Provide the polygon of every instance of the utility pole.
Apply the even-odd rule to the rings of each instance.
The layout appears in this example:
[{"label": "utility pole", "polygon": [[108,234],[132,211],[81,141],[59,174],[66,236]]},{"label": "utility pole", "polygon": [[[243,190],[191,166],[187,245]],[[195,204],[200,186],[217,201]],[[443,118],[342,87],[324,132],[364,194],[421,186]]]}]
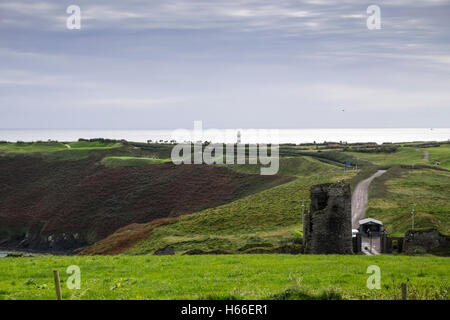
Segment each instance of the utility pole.
[{"label": "utility pole", "polygon": [[301,204],[302,210],[302,215],[304,215],[305,210],[304,199],[302,199],[302,206]]},{"label": "utility pole", "polygon": [[302,199],[302,206],[301,204],[302,210],[302,221],[303,221],[305,214],[305,208],[304,201],[306,200]]}]

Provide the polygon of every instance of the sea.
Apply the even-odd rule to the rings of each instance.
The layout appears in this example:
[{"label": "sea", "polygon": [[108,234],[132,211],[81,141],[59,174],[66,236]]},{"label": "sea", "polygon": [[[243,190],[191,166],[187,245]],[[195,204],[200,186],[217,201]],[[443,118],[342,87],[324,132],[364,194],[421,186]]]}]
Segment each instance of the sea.
[{"label": "sea", "polygon": [[57,129],[0,129],[0,141],[7,141],[12,142],[21,141],[25,142],[55,140],[63,142],[76,141],[80,138],[88,139],[97,138],[114,139],[119,140],[124,139],[131,142],[164,141],[176,140],[177,142],[188,141],[207,141],[229,143],[235,143],[239,132],[241,143],[292,143],[297,144],[301,143],[344,142],[352,143],[358,142],[394,143],[403,142],[426,141],[450,141],[450,128],[341,128],[337,129],[325,128],[323,129],[227,129],[223,130],[209,129],[198,131],[192,129],[180,130],[115,130]]}]

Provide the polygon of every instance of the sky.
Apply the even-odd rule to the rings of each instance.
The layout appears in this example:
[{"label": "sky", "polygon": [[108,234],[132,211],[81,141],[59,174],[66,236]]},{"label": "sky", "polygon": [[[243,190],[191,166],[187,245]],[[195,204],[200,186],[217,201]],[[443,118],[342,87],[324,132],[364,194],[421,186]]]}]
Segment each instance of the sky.
[{"label": "sky", "polygon": [[[360,0],[327,1],[323,0],[220,0],[155,0],[147,1],[125,0],[56,0],[52,1],[0,0],[0,128],[79,129],[167,129],[192,128],[195,120],[202,120],[204,128],[373,128],[396,127],[448,128],[450,120],[450,0],[411,1],[407,0],[365,2]],[[81,10],[81,29],[69,30],[65,25],[69,15],[66,10],[69,5],[78,5]],[[366,24],[368,5],[380,6],[381,29],[369,30]]]}]

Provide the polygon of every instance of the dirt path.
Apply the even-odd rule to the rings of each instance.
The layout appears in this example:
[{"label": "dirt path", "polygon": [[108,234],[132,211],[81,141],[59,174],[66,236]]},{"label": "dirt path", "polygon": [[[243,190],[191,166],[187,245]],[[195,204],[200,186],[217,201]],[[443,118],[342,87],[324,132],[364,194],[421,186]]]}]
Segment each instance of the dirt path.
[{"label": "dirt path", "polygon": [[[424,155],[424,156],[423,160],[425,161],[429,161],[429,152],[427,151],[423,151]],[[420,149],[416,149],[416,151],[421,151]]]},{"label": "dirt path", "polygon": [[366,206],[368,201],[368,194],[370,185],[373,180],[386,172],[386,170],[378,170],[377,172],[367,179],[360,182],[355,189],[352,196],[352,229],[358,229],[359,225],[359,220],[364,218]]},{"label": "dirt path", "polygon": [[375,237],[371,239],[365,236],[361,236],[361,252],[367,255],[376,255],[380,254],[381,250],[381,238],[379,237]]}]

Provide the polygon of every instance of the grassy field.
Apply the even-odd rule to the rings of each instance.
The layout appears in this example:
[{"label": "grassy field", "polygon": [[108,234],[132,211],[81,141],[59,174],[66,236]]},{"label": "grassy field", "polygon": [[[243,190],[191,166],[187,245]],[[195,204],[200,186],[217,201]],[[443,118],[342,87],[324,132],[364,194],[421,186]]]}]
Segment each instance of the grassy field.
[{"label": "grassy field", "polygon": [[450,204],[449,200],[450,190],[450,172],[430,169],[417,169],[413,170],[396,167],[392,167],[387,173],[374,181],[371,186],[368,206],[366,211],[366,215],[383,221],[389,233],[393,235],[402,235],[411,228],[411,210],[414,203],[415,207],[415,226],[421,228],[427,228],[432,227],[437,229],[446,234],[450,234]]},{"label": "grassy field", "polygon": [[116,148],[122,145],[119,143],[113,143],[97,142],[80,141],[76,142],[65,143],[59,142],[46,142],[24,143],[4,143],[0,144],[0,151],[8,153],[48,153],[58,151],[74,149],[95,149]]},{"label": "grassy field", "polygon": [[[450,277],[448,272],[449,258],[391,256],[356,256],[272,255],[215,255],[213,256],[148,256],[64,257],[0,258],[0,299],[54,299],[55,295],[54,291],[52,269],[59,269],[61,276],[63,299],[397,299],[401,298],[399,286],[404,281],[408,286],[408,299],[448,299]],[[69,265],[78,265],[81,270],[81,290],[69,290],[66,285],[67,275],[65,271]],[[376,265],[380,267],[381,275],[381,289],[369,290],[366,285],[367,279],[371,275],[366,273],[369,265]]]},{"label": "grassy field", "polygon": [[68,147],[62,143],[58,142],[51,143],[45,142],[40,143],[4,143],[0,144],[0,151],[6,153],[24,153],[47,152],[52,152],[69,149]]},{"label": "grassy field", "polygon": [[357,159],[357,162],[361,160],[369,162],[376,166],[389,166],[401,164],[427,164],[429,163],[423,160],[424,156],[423,152],[417,151],[416,152],[416,148],[406,147],[400,149],[396,152],[391,154],[381,153],[366,153],[346,152],[342,153],[350,156],[354,159]]},{"label": "grassy field", "polygon": [[61,142],[45,142],[23,143],[0,143],[0,155],[12,156],[19,155],[26,155],[45,158],[45,159],[57,161],[76,161],[90,157],[107,156],[124,148],[121,143],[110,143],[95,141],[91,142],[87,141],[78,141],[76,142],[63,143]]},{"label": "grassy field", "polygon": [[[358,164],[359,167],[388,167],[401,164],[408,165],[425,165],[434,166],[434,160],[439,160],[441,163],[440,167],[446,169],[450,169],[450,144],[444,144],[438,147],[420,148],[407,146],[399,148],[396,152],[388,153],[379,152],[378,153],[353,152],[338,150],[325,150],[319,153],[309,151],[300,153],[317,158],[327,159],[341,163],[349,162],[353,165]],[[429,157],[429,161],[424,161],[424,151],[428,151],[430,155]],[[295,150],[295,148],[291,146],[291,150]]]},{"label": "grassy field", "polygon": [[[323,163],[316,159],[310,157],[302,156],[298,156],[296,157],[280,157],[279,162],[279,169],[278,174],[282,175],[293,176],[297,176],[301,177],[310,176],[321,174],[326,175],[336,173],[342,170],[335,166]],[[260,164],[255,165],[245,164],[236,164],[234,165],[222,165],[237,172],[251,174],[259,174],[261,166]]]},{"label": "grassy field", "polygon": [[114,168],[128,166],[136,167],[139,166],[143,166],[151,164],[155,164],[167,162],[172,161],[169,159],[161,159],[141,157],[119,156],[107,156],[101,160],[101,164],[109,168]]},{"label": "grassy field", "polygon": [[110,148],[116,148],[121,146],[121,144],[119,143],[108,142],[92,141],[79,141],[75,142],[72,142],[66,145],[69,145],[71,149],[82,149],[86,148],[90,149],[93,148],[97,149]]},{"label": "grassy field", "polygon": [[441,162],[440,167],[445,169],[450,170],[450,144],[446,144],[448,145],[443,145],[439,147],[427,148],[421,150],[428,151],[429,153],[429,159],[432,164],[435,160],[437,160]]}]

